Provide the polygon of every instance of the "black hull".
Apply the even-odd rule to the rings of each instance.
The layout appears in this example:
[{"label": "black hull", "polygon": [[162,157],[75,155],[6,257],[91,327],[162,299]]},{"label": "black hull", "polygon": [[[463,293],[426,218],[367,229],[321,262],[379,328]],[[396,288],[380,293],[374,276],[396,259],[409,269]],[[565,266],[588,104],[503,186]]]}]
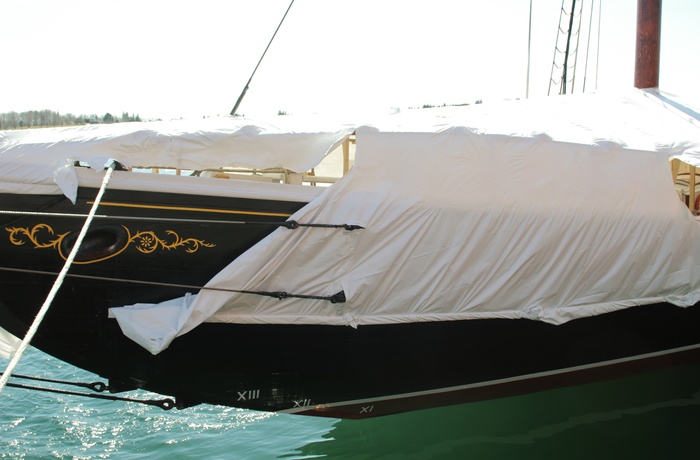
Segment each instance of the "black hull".
[{"label": "black hull", "polygon": [[96,322],[93,331],[80,331],[53,323],[50,332],[43,328],[32,344],[51,355],[106,377],[114,390],[140,388],[175,397],[180,408],[204,402],[267,411],[284,411],[309,415],[348,418],[361,418],[503,397],[592,382],[700,361],[697,326],[700,322],[700,307],[680,308],[662,303],[574,321],[558,327],[527,320],[487,320],[444,322],[358,327],[204,324],[174,341],[170,347],[155,357],[123,336],[113,319]]},{"label": "black hull", "polygon": [[[102,205],[113,218],[94,223],[93,244],[82,255],[82,262],[71,269],[71,275],[66,280],[33,341],[34,346],[62,360],[107,378],[113,391],[140,388],[175,397],[179,408],[200,403],[220,404],[244,408],[346,418],[364,418],[419,409],[515,395],[700,361],[700,304],[686,309],[666,304],[642,306],[554,326],[531,320],[487,320],[413,323],[352,328],[346,326],[203,324],[176,340],[166,350],[154,356],[123,335],[115,320],[107,318],[107,308],[141,302],[157,302],[181,296],[200,286],[251,245],[260,240],[303,203],[278,202],[119,191],[108,191],[103,201],[131,206]],[[0,306],[0,326],[22,338],[51,287],[63,261],[61,253],[70,247],[39,247],[38,228],[35,238],[12,242],[6,235],[0,244],[3,267]],[[62,198],[2,196],[3,209],[59,213],[86,213],[96,191],[81,189],[77,207]],[[3,228],[35,229],[40,224],[50,225],[55,235],[78,231],[83,220],[69,217],[2,215]],[[127,226],[129,238],[142,231],[161,239],[170,249],[159,247],[150,252],[149,242],[133,237],[126,246],[111,233],[118,226]],[[242,211],[236,218],[251,224],[233,224],[220,221],[233,220],[224,210]],[[184,242],[189,238],[197,241],[191,253]],[[143,220],[119,221],[119,216]],[[180,240],[165,240],[173,232]],[[149,281],[138,285],[123,280]]]}]

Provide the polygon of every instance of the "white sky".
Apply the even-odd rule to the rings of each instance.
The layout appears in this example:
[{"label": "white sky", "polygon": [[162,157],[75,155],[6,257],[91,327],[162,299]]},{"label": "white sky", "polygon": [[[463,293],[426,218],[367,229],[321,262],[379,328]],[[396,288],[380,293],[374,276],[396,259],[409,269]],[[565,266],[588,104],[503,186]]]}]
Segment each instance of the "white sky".
[{"label": "white sky", "polygon": [[[73,114],[136,113],[145,118],[195,117],[229,113],[289,4],[289,0],[62,0],[0,0],[0,112],[48,109]],[[527,72],[529,0],[297,0],[256,74],[238,113],[249,115],[275,115],[279,109],[290,113],[335,111],[463,103],[494,99],[525,97]],[[695,0],[663,0],[660,89],[700,101],[697,83],[700,65],[700,3]],[[632,87],[633,77],[637,0],[602,0],[601,42],[597,88]],[[562,0],[534,0],[529,93],[531,97],[547,95]],[[586,90],[595,89],[595,56],[590,56]],[[578,64],[576,93],[581,89],[585,57],[582,51]],[[583,0],[585,14],[589,16],[592,0]],[[584,24],[580,47],[585,44],[588,25]]]}]

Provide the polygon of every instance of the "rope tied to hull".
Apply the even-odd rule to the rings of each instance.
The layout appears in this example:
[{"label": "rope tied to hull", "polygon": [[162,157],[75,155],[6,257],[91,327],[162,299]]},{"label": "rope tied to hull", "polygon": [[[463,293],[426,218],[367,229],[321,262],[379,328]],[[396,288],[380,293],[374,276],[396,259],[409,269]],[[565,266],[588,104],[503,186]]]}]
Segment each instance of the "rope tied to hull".
[{"label": "rope tied to hull", "polygon": [[8,365],[0,380],[0,393],[7,384],[10,377],[37,331],[60,288],[74,260],[77,255],[81,244],[95,215],[96,211],[117,164],[117,161],[112,161],[107,169],[101,186],[91,209],[70,253],[67,258],[62,269],[59,273],[44,303],[37,314],[34,321],[30,327],[12,359]]}]

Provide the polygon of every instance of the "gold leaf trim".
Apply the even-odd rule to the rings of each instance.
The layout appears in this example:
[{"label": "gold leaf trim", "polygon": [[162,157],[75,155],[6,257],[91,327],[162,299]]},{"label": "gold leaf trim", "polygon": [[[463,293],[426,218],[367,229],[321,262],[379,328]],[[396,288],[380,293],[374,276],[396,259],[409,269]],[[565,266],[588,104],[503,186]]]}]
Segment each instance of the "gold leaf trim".
[{"label": "gold leaf trim", "polygon": [[[50,239],[55,233],[53,229],[47,224],[36,224],[30,231],[27,227],[23,228],[10,227],[5,229],[10,233],[9,236],[10,242],[14,245],[19,246],[24,245],[26,241],[20,238],[24,237],[35,246],[34,247],[39,249],[52,248],[58,249],[61,242],[70,232],[64,233],[59,235],[54,239]],[[39,234],[43,229],[49,236],[47,242],[40,242],[40,238],[43,238],[43,235]]]},{"label": "gold leaf trim", "polygon": [[202,247],[206,247],[210,248],[215,247],[215,244],[209,243],[193,238],[181,238],[175,231],[169,230],[165,232],[175,240],[169,243],[161,238],[158,238],[153,231],[138,232],[132,236],[127,228],[129,234],[129,243],[135,243],[137,250],[143,253],[153,253],[159,246],[163,249],[171,250],[181,247],[185,247],[185,251],[189,253],[193,253],[197,251]]},{"label": "gold leaf trim", "polygon": [[[188,253],[194,253],[203,247],[212,248],[217,244],[208,243],[203,240],[191,237],[183,238],[176,232],[172,230],[166,230],[167,237],[159,238],[154,231],[138,231],[132,235],[131,231],[126,227],[122,226],[127,234],[126,244],[114,253],[98,259],[83,261],[76,261],[75,264],[88,264],[102,261],[120,254],[125,249],[132,244],[141,254],[150,254],[159,249],[164,250],[175,250],[181,248]],[[31,228],[27,227],[8,227],[4,228],[9,232],[9,241],[16,246],[20,246],[30,243],[37,249],[47,249],[54,248],[64,260],[68,257],[61,251],[61,243],[71,232],[64,233],[56,235],[51,226],[41,223]]]}]

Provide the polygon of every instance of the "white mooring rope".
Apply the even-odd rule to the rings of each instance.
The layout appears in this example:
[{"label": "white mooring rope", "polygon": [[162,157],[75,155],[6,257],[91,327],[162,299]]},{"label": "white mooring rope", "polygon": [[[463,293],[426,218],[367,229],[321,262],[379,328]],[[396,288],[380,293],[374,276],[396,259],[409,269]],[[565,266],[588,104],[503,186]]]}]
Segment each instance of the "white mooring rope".
[{"label": "white mooring rope", "polygon": [[68,257],[65,263],[45,301],[17,350],[14,356],[8,365],[0,380],[0,393],[4,388],[11,375],[30,343],[62,284],[65,277],[76,255],[92,221],[115,167],[115,163],[113,160],[106,172],[100,189],[92,207]]}]

